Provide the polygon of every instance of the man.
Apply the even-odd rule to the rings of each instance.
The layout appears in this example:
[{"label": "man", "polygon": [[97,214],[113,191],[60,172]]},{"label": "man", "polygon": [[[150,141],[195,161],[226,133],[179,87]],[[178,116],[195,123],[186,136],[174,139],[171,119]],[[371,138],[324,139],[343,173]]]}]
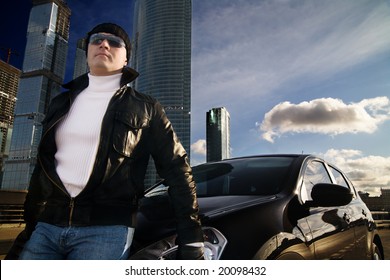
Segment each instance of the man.
[{"label": "man", "polygon": [[29,238],[20,256],[21,259],[124,259],[128,257],[135,224],[134,219],[138,204],[138,199],[142,196],[144,188],[143,182],[149,158],[152,154],[159,175],[171,186],[169,191],[176,215],[179,248],[178,259],[203,259],[203,235],[198,217],[198,208],[192,172],[187,160],[187,156],[163,110],[162,106],[151,97],[137,92],[127,85],[139,75],[134,70],[126,67],[131,50],[129,37],[120,26],[110,23],[103,23],[93,28],[87,35],[87,60],[90,72],[63,86],[69,90],[53,99],[43,123],[43,133],[38,152],[38,161],[32,176],[25,204],[26,233]]}]

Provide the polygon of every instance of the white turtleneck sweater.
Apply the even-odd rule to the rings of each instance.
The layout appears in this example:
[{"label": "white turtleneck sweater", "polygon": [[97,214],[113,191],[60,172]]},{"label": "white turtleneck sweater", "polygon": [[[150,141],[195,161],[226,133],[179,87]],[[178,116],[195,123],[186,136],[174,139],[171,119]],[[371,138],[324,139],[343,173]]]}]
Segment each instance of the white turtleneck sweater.
[{"label": "white turtleneck sweater", "polygon": [[57,146],[57,151],[55,155],[56,163],[56,170],[60,178],[71,196],[74,197],[80,193],[87,183],[92,171],[100,138],[102,120],[105,114],[108,104],[115,92],[119,89],[120,85],[121,73],[116,75],[106,76],[94,76],[89,73],[89,86],[78,95],[70,109],[68,114],[60,124],[56,132],[55,138]]}]

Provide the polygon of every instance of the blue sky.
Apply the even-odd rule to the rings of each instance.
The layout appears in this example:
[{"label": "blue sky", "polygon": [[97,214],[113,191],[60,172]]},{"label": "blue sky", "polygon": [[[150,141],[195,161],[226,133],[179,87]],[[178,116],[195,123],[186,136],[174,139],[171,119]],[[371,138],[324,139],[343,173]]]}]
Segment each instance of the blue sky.
[{"label": "blue sky", "polygon": [[[390,0],[324,0],[193,0],[192,61],[192,141],[191,162],[195,165],[205,161],[205,126],[206,112],[214,107],[226,107],[231,116],[231,137],[232,153],[233,157],[257,154],[280,153],[311,153],[321,156],[346,171],[358,188],[377,194],[380,187],[390,187]],[[68,4],[72,10],[69,59],[73,58],[75,42],[97,23],[111,21],[119,23],[131,34],[132,28],[133,1],[114,0],[109,2],[101,0],[82,1],[68,0]],[[23,29],[12,37],[25,36],[26,25]],[[67,73],[71,73],[74,64],[69,62]],[[4,45],[3,38],[0,45]]]},{"label": "blue sky", "polygon": [[207,1],[194,1],[193,14],[192,132],[193,146],[199,154],[192,153],[192,161],[203,161],[199,153],[204,153],[205,137],[204,121],[207,108],[225,106],[231,114],[232,156],[275,153],[311,153],[321,156],[348,172],[355,184],[363,190],[378,191],[378,187],[390,186],[390,148],[389,144],[390,126],[390,1],[357,0],[345,1],[302,1],[296,0],[252,1],[248,0],[234,1],[211,0]]}]

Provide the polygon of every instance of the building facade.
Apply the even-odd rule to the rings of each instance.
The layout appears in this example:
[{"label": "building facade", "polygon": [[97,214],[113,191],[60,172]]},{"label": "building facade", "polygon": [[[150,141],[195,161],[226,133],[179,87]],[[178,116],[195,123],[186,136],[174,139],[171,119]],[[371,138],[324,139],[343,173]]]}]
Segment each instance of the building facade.
[{"label": "building facade", "polygon": [[77,44],[75,56],[74,70],[73,75],[73,79],[74,79],[88,72],[89,70],[87,63],[86,52],[86,48],[87,48],[86,44],[86,40],[87,39],[84,38],[77,40]]},{"label": "building facade", "polygon": [[367,193],[365,193],[359,192],[359,194],[362,199],[366,204],[368,208],[372,211],[385,211],[390,212],[390,189],[386,188],[382,188],[381,191],[381,195],[379,196],[371,196]]},{"label": "building facade", "polygon": [[219,108],[214,108],[206,113],[206,136],[207,158],[207,162],[221,160],[226,159],[231,157],[230,134],[230,115],[226,108],[223,107]]},{"label": "building facade", "polygon": [[14,113],[16,101],[16,97],[18,89],[21,72],[20,70],[1,60],[0,61],[0,184],[1,184],[5,159],[9,158],[8,157],[14,119]]},{"label": "building facade", "polygon": [[2,189],[23,190],[28,188],[29,181],[36,163],[37,150],[42,131],[41,123],[47,111],[50,100],[60,93],[61,87],[65,74],[66,60],[68,47],[70,10],[63,0],[34,0],[30,15],[27,32],[27,41],[18,93],[18,99],[16,103],[14,125],[11,141],[9,157],[5,164],[2,185]]},{"label": "building facade", "polygon": [[[138,0],[135,2],[132,58],[131,66],[140,73],[133,86],[139,91],[154,97],[162,104],[182,144],[190,157],[190,127],[191,117],[190,113],[191,105],[191,30],[192,0]],[[149,185],[155,182],[157,177],[154,168],[154,164],[150,164],[145,184]]]}]

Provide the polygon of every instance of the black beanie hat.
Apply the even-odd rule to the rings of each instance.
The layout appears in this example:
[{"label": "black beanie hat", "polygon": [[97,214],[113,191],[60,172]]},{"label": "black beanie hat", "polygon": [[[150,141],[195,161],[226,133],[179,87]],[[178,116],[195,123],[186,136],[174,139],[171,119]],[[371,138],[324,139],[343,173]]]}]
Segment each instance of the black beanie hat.
[{"label": "black beanie hat", "polygon": [[86,53],[87,55],[89,41],[92,34],[99,33],[109,33],[119,37],[122,38],[125,43],[126,47],[127,54],[126,55],[127,60],[129,63],[129,59],[131,51],[131,43],[128,35],[124,29],[118,25],[117,25],[113,23],[103,23],[94,27],[91,31],[87,33],[86,42],[87,47],[86,48]]}]

